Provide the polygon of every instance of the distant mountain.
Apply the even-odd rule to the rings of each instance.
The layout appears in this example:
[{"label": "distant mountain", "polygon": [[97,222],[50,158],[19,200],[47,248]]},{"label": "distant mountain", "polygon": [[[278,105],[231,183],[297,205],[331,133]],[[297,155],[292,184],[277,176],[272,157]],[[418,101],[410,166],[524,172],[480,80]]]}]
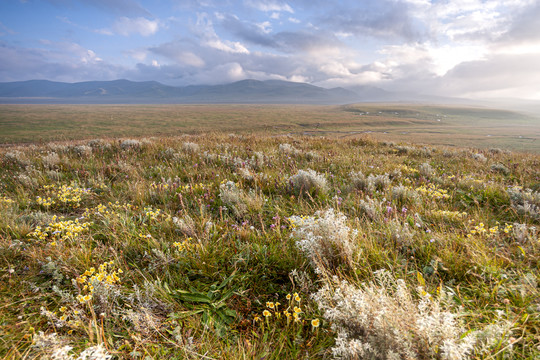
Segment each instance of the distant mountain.
[{"label": "distant mountain", "polygon": [[304,104],[342,104],[361,101],[358,95],[353,91],[340,88],[327,89],[308,84],[274,80],[263,81],[251,80],[244,80],[227,84],[211,86],[196,86],[176,87],[164,85],[155,81],[143,82],[136,82],[125,80],[103,81],[95,81],[72,83],[55,82],[44,80],[31,80],[29,81],[0,83],[0,103],[174,103],[281,103]]}]

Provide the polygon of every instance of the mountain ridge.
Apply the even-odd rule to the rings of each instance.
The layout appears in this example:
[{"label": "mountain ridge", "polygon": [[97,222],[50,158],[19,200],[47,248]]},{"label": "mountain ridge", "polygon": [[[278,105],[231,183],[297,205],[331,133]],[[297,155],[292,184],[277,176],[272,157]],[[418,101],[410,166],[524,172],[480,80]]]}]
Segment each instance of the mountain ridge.
[{"label": "mountain ridge", "polygon": [[180,87],[165,85],[156,81],[137,82],[124,79],[107,81],[90,81],[70,83],[45,80],[31,80],[0,83],[0,103],[140,103],[278,103],[301,104],[345,104],[361,100],[358,94],[354,91],[339,87],[328,89],[305,83],[291,82],[279,80],[270,80],[262,81],[251,79],[247,79],[225,84],[215,85],[192,85]]},{"label": "mountain ridge", "polygon": [[262,80],[247,79],[219,85],[190,85],[181,87],[168,85],[155,81],[143,81],[139,82],[123,79],[106,81],[89,81],[69,83],[46,80],[31,80],[11,82],[0,82],[0,104],[168,104],[303,104],[342,105],[363,102],[413,102],[436,103],[468,103],[467,99],[450,98],[419,94],[387,91],[377,87],[366,85],[347,88],[341,87],[325,88],[306,83],[277,80]]}]

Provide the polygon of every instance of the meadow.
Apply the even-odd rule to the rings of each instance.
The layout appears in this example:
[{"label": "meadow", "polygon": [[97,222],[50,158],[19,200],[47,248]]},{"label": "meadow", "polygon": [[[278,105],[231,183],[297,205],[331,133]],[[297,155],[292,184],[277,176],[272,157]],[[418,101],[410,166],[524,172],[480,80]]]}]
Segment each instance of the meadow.
[{"label": "meadow", "polygon": [[[352,138],[266,134],[185,134],[181,136],[111,138],[124,130],[135,134],[146,129],[110,128],[105,139],[48,142],[49,130],[44,125],[27,130],[44,141],[0,148],[0,357],[7,359],[522,359],[537,359],[540,355],[539,225],[540,221],[540,157],[533,153],[511,152],[500,148],[474,149],[432,145],[424,146],[382,141],[365,135]],[[65,138],[92,136],[110,111],[108,107],[95,113],[96,125],[80,135],[66,123]],[[281,116],[272,108],[273,123],[256,125],[261,127],[278,126],[296,109],[283,107]],[[53,115],[68,108],[50,108],[44,112],[55,124],[71,115]],[[8,138],[26,142],[32,138],[14,127]],[[294,120],[315,125],[324,119],[303,118]],[[358,118],[360,109],[356,107],[343,112]],[[222,128],[231,131],[242,124],[228,122]],[[145,118],[145,110],[133,115],[135,123]],[[78,121],[88,121],[77,108]],[[36,120],[27,113],[26,124]],[[212,121],[221,115],[216,109]]]},{"label": "meadow", "polygon": [[461,147],[494,148],[540,153],[540,117],[523,113],[478,107],[421,105],[417,104],[358,104],[339,106],[291,105],[0,105],[0,144],[29,143],[110,137],[172,136],[184,134],[198,134],[216,131],[266,135],[286,134],[303,135],[320,135],[338,138],[356,138],[368,133],[374,138],[384,141],[402,141],[434,145],[441,145]]}]

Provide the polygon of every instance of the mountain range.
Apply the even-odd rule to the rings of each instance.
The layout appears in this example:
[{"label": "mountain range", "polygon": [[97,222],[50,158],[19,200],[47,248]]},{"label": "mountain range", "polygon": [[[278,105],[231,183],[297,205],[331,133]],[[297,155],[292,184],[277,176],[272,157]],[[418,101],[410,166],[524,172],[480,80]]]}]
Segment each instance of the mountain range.
[{"label": "mountain range", "polygon": [[[25,81],[0,83],[0,103],[72,104],[179,104],[191,104],[200,103],[207,104],[232,103],[283,104],[344,104],[358,102],[404,101],[421,101],[427,99],[413,94],[403,94],[391,92],[376,87],[366,86],[360,86],[349,89],[339,87],[328,89],[304,83],[275,80],[260,81],[256,80],[246,80],[220,85],[195,85],[180,87],[165,85],[155,81],[137,82],[126,80],[102,81],[92,81],[72,83],[56,82],[45,80],[29,80]],[[451,102],[444,98],[431,98],[440,102]]]}]

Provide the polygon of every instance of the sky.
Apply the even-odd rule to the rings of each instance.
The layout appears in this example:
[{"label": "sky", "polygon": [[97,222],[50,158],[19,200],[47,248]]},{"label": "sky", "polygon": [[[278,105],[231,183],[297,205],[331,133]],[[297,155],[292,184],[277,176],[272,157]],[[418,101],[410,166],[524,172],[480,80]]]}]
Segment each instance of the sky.
[{"label": "sky", "polygon": [[349,1],[303,0],[0,0],[0,82],[40,79],[69,82],[123,79],[138,81],[154,80],[169,85],[220,84],[246,79],[266,80],[271,79],[304,82],[328,88],[335,87],[376,86],[387,90],[481,99],[508,98],[540,99],[540,0],[353,0]]}]

